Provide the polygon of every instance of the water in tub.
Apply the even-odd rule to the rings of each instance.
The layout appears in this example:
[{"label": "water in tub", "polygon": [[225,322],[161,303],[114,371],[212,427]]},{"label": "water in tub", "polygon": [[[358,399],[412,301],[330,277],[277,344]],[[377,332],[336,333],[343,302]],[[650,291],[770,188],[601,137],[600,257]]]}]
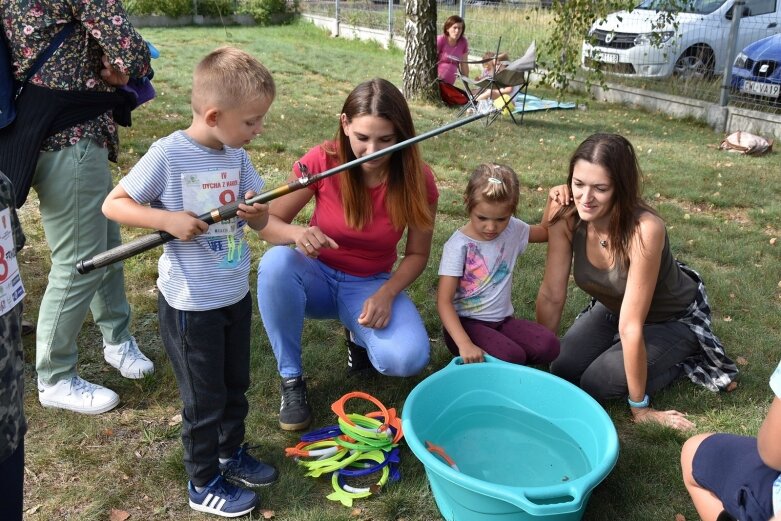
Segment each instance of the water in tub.
[{"label": "water in tub", "polygon": [[588,473],[591,469],[589,461],[583,451],[573,438],[549,421],[537,415],[520,409],[501,406],[480,406],[474,407],[458,408],[440,418],[437,426],[432,426],[430,431],[438,433],[436,443],[442,445],[458,466],[459,471],[478,479],[507,486],[534,487],[550,486],[575,479]]}]

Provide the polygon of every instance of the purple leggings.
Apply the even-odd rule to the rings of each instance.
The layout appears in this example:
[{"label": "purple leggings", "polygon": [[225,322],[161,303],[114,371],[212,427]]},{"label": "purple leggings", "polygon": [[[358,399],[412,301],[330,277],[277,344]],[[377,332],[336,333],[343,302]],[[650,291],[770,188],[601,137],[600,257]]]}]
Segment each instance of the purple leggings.
[{"label": "purple leggings", "polygon": [[[559,354],[560,344],[557,336],[539,323],[510,316],[499,322],[489,322],[460,317],[460,321],[465,331],[474,344],[478,346],[488,354],[504,361],[520,364],[547,364],[554,360]],[[443,327],[444,340],[449,350],[455,355],[459,355],[458,347]]]}]

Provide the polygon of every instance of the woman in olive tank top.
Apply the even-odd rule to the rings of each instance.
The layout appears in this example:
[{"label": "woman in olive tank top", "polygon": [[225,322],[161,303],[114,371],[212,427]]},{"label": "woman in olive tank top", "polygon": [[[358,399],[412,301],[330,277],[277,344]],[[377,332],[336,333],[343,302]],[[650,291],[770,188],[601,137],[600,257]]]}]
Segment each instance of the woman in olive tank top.
[{"label": "woman in olive tank top", "polygon": [[676,260],[671,253],[665,224],[659,215],[641,199],[641,173],[633,147],[624,137],[614,134],[594,134],[581,143],[570,160],[567,184],[553,189],[550,195],[566,205],[552,218],[545,271],[536,304],[538,321],[556,333],[559,327],[571,269],[576,284],[592,297],[591,304],[578,317],[561,340],[561,354],[551,365],[551,372],[578,385],[598,400],[627,399],[634,421],[655,422],[679,429],[694,427],[684,414],[674,410],[660,411],[650,407],[649,397],[686,373],[693,381],[714,391],[729,389],[738,372],[710,328],[710,310],[702,281],[697,273]]}]

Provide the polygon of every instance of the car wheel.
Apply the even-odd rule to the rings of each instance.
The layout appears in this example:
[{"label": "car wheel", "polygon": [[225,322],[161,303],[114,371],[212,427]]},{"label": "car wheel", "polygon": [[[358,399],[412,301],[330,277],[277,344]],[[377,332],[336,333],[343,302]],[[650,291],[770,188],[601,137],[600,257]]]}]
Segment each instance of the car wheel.
[{"label": "car wheel", "polygon": [[706,46],[693,46],[686,50],[677,60],[674,67],[674,74],[687,79],[706,79],[714,73],[714,58],[712,50]]}]

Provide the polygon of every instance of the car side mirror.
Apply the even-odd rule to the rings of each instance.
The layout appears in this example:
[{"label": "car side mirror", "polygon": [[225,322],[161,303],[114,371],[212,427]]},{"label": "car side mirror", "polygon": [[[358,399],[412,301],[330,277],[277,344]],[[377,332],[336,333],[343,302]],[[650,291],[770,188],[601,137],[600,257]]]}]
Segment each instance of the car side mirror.
[{"label": "car side mirror", "polygon": [[[728,20],[732,20],[733,16],[733,14],[734,4],[725,14],[725,18]],[[744,5],[742,13],[742,17],[747,17],[751,15],[751,11],[749,7]]]}]

